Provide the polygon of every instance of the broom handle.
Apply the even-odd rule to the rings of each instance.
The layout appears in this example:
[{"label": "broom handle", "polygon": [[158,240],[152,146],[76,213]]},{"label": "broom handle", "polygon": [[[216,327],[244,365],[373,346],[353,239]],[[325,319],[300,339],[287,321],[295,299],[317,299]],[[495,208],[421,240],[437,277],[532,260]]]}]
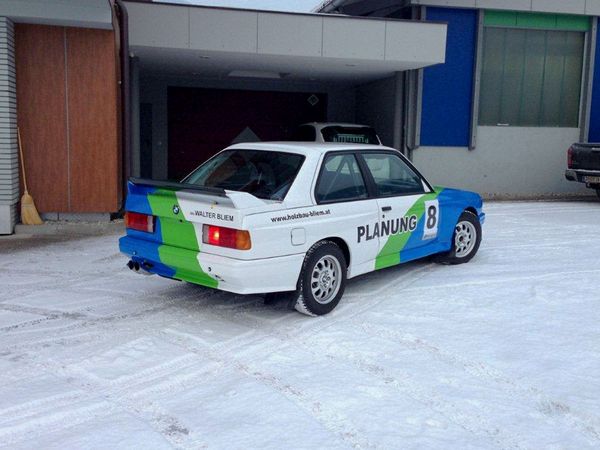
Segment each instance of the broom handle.
[{"label": "broom handle", "polygon": [[20,129],[21,128],[17,127],[19,152],[21,160],[21,165],[23,176],[23,180],[25,191],[26,192],[28,192],[28,190],[25,171],[25,164],[23,154],[22,145],[21,140]]}]

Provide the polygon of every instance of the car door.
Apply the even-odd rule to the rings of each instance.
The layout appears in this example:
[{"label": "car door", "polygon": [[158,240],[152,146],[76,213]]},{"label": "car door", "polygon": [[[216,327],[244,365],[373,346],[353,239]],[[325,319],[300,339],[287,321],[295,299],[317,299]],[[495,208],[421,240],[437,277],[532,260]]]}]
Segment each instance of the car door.
[{"label": "car door", "polygon": [[374,261],[379,250],[379,239],[369,234],[368,229],[373,227],[379,219],[377,201],[369,191],[365,174],[354,152],[336,152],[326,153],[322,162],[314,193],[317,204],[321,206],[327,206],[327,215],[319,217],[320,221],[312,226],[311,231],[313,243],[325,237],[340,237],[347,243],[350,251],[350,277],[374,270]]},{"label": "car door", "polygon": [[440,213],[437,195],[423,179],[396,151],[363,151],[360,156],[377,199],[379,218],[378,228],[372,232],[379,237],[379,246],[376,258],[376,269],[387,267],[422,256],[427,253],[425,247],[436,242]]}]

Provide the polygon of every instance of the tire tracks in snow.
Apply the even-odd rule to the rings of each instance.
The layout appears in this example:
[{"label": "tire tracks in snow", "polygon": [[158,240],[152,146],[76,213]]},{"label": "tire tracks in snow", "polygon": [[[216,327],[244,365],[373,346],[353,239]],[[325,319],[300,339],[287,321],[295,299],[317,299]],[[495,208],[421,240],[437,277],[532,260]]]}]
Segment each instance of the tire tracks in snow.
[{"label": "tire tracks in snow", "polygon": [[[474,434],[487,438],[499,447],[509,449],[524,449],[514,436],[501,430],[480,414],[462,411],[456,404],[421,386],[406,373],[399,377],[394,375],[374,361],[358,357],[350,353],[342,354],[332,354],[328,348],[302,338],[307,335],[312,336],[341,322],[349,321],[387,300],[389,296],[379,296],[379,294],[391,289],[403,289],[418,281],[430,273],[435,264],[429,264],[411,271],[379,288],[359,307],[354,303],[334,312],[326,317],[310,318],[311,324],[288,333],[277,331],[271,322],[261,320],[257,315],[248,316],[248,311],[241,311],[229,317],[239,324],[251,327],[257,332],[276,339],[285,344],[291,344],[299,346],[316,356],[328,358],[333,362],[352,366],[361,372],[378,379],[388,386],[408,396],[443,416],[449,421]],[[265,375],[258,369],[256,372],[263,375],[267,381],[273,379],[278,383],[271,383],[273,388],[283,385],[291,392],[303,392],[271,374]],[[354,439],[348,442],[356,448],[364,448],[362,440],[355,438],[361,436],[353,429],[350,434]],[[330,429],[335,416],[329,416],[314,417]],[[304,400],[304,396],[292,395],[291,399],[297,401]],[[304,409],[314,414],[315,410],[304,405]],[[341,432],[341,437],[349,434]],[[375,446],[370,442],[368,446]]]},{"label": "tire tracks in snow", "polygon": [[[0,445],[9,447],[21,441],[30,439],[40,434],[39,431],[43,429],[45,435],[72,427],[97,419],[107,417],[117,412],[116,408],[109,402],[99,399],[90,403],[85,397],[71,394],[57,396],[50,402],[45,400],[29,402],[11,411],[0,411]],[[2,417],[10,413],[9,419]]]},{"label": "tire tracks in snow", "polygon": [[164,337],[168,342],[178,345],[184,349],[198,354],[231,369],[272,389],[291,401],[323,427],[347,444],[354,448],[375,448],[377,447],[356,429],[348,424],[348,420],[344,415],[323,406],[318,400],[313,398],[301,389],[296,387],[273,374],[263,370],[253,368],[251,363],[239,357],[229,356],[225,353],[217,352],[206,347],[202,341],[192,334],[167,329],[162,331]]},{"label": "tire tracks in snow", "polygon": [[410,350],[423,352],[438,361],[459,369],[481,380],[493,383],[512,398],[519,399],[525,396],[533,400],[539,411],[548,416],[559,417],[578,432],[584,435],[593,444],[598,445],[600,441],[600,420],[594,416],[574,410],[563,402],[552,398],[541,390],[534,387],[529,387],[517,382],[502,372],[482,362],[470,360],[441,348],[415,336],[370,323],[354,321],[355,325],[364,332],[372,336],[389,340]]},{"label": "tire tracks in snow", "polygon": [[[167,394],[194,386],[209,376],[216,376],[219,371],[216,365],[208,365],[189,354],[119,379],[115,381],[106,381],[95,376],[76,364],[66,365],[49,360],[39,363],[33,362],[29,365],[37,371],[41,368],[48,373],[61,376],[75,389],[67,393],[28,402],[12,407],[0,411],[0,442],[11,444],[70,428],[80,424],[93,421],[120,412],[126,412],[147,424],[176,448],[194,449],[207,447],[201,436],[188,428],[176,417],[155,403],[146,399],[147,395],[153,393]],[[93,404],[80,407],[76,406],[83,402]],[[10,420],[2,420],[8,416]]]}]

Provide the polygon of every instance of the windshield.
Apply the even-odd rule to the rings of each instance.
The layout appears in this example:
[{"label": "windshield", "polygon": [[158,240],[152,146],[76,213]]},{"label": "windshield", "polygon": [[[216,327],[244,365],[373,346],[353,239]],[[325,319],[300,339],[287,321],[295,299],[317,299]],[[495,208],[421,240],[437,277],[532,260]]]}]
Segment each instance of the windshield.
[{"label": "windshield", "polygon": [[284,199],[302,164],[305,156],[289,153],[253,150],[228,150],[220,153],[200,166],[181,182],[200,186],[247,192],[261,199],[276,200],[280,201]]},{"label": "windshield", "polygon": [[323,138],[325,142],[364,144],[369,144],[380,145],[380,142],[374,129],[370,127],[355,127],[333,126],[323,127],[321,131]]}]

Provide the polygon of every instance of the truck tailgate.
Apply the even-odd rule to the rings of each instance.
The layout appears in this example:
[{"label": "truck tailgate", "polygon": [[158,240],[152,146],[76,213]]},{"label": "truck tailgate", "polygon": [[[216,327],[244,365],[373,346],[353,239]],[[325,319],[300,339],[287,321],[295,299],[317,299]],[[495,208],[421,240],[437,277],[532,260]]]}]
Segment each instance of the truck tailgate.
[{"label": "truck tailgate", "polygon": [[572,150],[571,169],[580,170],[600,170],[600,144],[574,144],[571,148]]}]

